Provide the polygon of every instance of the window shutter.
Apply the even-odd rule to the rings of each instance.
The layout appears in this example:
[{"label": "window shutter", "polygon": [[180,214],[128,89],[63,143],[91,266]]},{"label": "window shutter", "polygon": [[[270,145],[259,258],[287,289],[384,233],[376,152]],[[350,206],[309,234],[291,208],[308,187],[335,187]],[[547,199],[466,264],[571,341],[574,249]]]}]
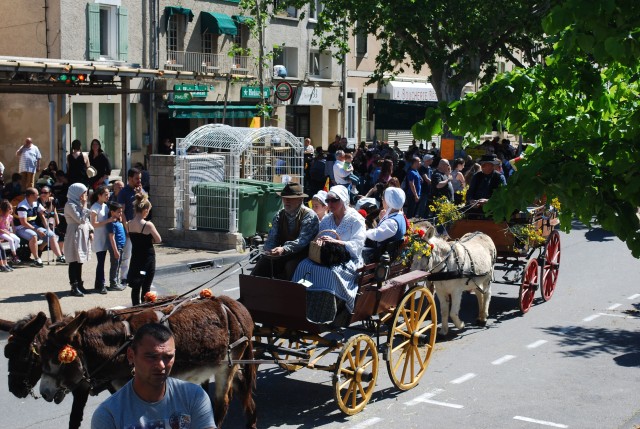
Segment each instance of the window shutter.
[{"label": "window shutter", "polygon": [[100,60],[100,55],[100,8],[99,4],[93,3],[89,3],[88,5],[88,52],[89,60]]},{"label": "window shutter", "polygon": [[118,10],[118,59],[121,61],[128,61],[128,14],[127,9],[123,7],[119,7]]}]

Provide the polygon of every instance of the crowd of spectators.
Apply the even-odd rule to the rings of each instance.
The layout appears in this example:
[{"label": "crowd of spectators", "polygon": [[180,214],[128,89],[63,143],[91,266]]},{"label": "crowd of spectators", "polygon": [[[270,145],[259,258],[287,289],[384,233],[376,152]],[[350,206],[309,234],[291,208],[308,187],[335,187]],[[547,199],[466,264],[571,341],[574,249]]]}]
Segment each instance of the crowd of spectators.
[{"label": "crowd of spectators", "polygon": [[516,156],[516,150],[509,140],[497,137],[485,140],[474,152],[491,157],[484,159],[480,156],[476,159],[467,155],[450,160],[441,158],[440,150],[434,141],[427,145],[415,141],[405,150],[400,149],[399,142],[376,141],[368,145],[363,141],[356,149],[348,147],[346,138],[337,135],[326,151],[319,146],[314,148],[310,139],[305,139],[305,191],[310,195],[314,195],[320,190],[325,190],[334,185],[344,185],[350,192],[350,203],[356,205],[359,201],[381,206],[383,193],[390,183],[398,182],[406,195],[404,213],[409,217],[429,218],[432,214],[430,208],[434,199],[443,197],[456,204],[464,204],[463,191],[471,184],[474,174],[482,173],[481,164],[490,164],[500,177],[500,183],[505,183],[513,172],[513,166],[508,162]]},{"label": "crowd of spectators", "polygon": [[[92,139],[88,154],[82,151],[82,142],[74,140],[66,159],[67,171],[61,170],[55,161],[51,161],[44,169],[40,170],[41,153],[30,137],[26,138],[24,144],[15,152],[18,159],[18,172],[11,175],[11,181],[5,181],[5,166],[0,162],[0,272],[10,272],[19,266],[43,267],[44,251],[48,262],[53,253],[52,259],[54,264],[68,264],[72,296],[82,297],[89,292],[82,278],[82,265],[95,253],[98,260],[94,283],[95,293],[105,294],[109,291],[122,291],[126,287],[132,248],[127,229],[127,222],[136,219],[137,224],[146,224],[145,216],[149,214],[138,209],[135,202],[144,198],[144,207],[151,209],[147,196],[149,189],[149,176],[140,162],[128,171],[126,184],[119,180],[110,183],[111,164],[98,139]],[[146,289],[151,282],[136,272],[136,282]],[[153,242],[160,242],[156,232],[150,223],[141,233],[146,236],[149,230],[154,233]],[[104,272],[107,251],[110,255],[111,265],[107,281]],[[147,264],[146,271],[151,272]]]}]

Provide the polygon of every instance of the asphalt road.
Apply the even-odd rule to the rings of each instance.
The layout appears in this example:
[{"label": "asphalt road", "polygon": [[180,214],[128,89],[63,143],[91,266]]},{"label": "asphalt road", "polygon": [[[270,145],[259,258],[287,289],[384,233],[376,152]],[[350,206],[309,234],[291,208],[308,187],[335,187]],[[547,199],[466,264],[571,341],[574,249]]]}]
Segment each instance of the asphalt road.
[{"label": "asphalt road", "polygon": [[[308,370],[290,374],[274,366],[261,366],[256,397],[261,428],[460,428],[633,428],[640,427],[640,264],[619,241],[600,229],[588,230],[579,226],[570,235],[562,234],[561,272],[557,288],[551,301],[543,304],[539,296],[527,315],[520,317],[517,307],[517,286],[494,285],[488,327],[481,328],[473,326],[477,310],[474,296],[464,296],[462,316],[468,327],[461,333],[451,326],[456,335],[447,341],[439,341],[427,372],[419,385],[410,391],[398,392],[390,383],[385,366],[381,360],[377,386],[370,404],[359,414],[347,418],[338,411],[334,401],[331,374]],[[4,382],[0,387],[0,411],[8,428],[66,428],[71,404],[70,397],[58,406],[30,398],[20,400],[10,395]],[[159,278],[155,283],[160,293],[181,293],[201,284],[222,270],[208,270],[187,275]],[[238,297],[236,275],[213,286],[214,293]],[[244,428],[241,411],[235,402],[224,427]],[[83,428],[88,428],[91,414],[104,395],[90,399]],[[6,359],[0,359],[0,373],[6,373]],[[0,346],[4,346],[7,337],[1,337]]]}]

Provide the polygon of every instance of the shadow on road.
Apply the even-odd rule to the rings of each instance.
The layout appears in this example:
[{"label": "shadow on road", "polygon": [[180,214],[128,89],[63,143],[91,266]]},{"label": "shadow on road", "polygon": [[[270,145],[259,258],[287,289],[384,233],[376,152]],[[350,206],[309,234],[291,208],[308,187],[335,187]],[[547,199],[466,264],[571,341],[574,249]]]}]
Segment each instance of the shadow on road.
[{"label": "shadow on road", "polygon": [[601,228],[595,228],[591,229],[585,233],[585,238],[589,241],[603,242],[608,241],[613,241],[615,237],[614,234]]},{"label": "shadow on road", "polygon": [[[43,301],[46,305],[45,292],[39,293],[29,293],[15,296],[11,296],[3,299],[0,299],[0,303],[25,303],[30,302]],[[68,296],[70,291],[67,289],[62,289],[64,290],[52,291],[59,297],[64,297]]]},{"label": "shadow on road", "polygon": [[580,326],[575,326],[568,329],[565,327],[556,326],[542,329],[547,333],[558,337],[561,351],[565,356],[574,357],[590,358],[598,355],[605,354],[614,356],[614,361],[622,366],[635,366],[640,367],[640,353],[637,346],[640,342],[640,332],[617,329],[617,330],[602,328],[592,328]]},{"label": "shadow on road", "polygon": [[[333,398],[333,390],[330,373],[318,371],[314,373],[307,369],[302,369],[304,376],[308,381],[297,380],[295,374],[290,375],[285,371],[278,368],[265,368],[258,371],[257,389],[255,397],[258,415],[258,427],[265,428],[287,425],[303,429],[310,429],[333,423],[339,423],[347,427],[349,423],[346,416],[340,412]],[[234,399],[223,426],[230,428],[240,428],[245,427],[245,419],[238,401]],[[380,393],[375,391],[371,400],[372,402]],[[380,368],[380,377],[385,369]]]}]

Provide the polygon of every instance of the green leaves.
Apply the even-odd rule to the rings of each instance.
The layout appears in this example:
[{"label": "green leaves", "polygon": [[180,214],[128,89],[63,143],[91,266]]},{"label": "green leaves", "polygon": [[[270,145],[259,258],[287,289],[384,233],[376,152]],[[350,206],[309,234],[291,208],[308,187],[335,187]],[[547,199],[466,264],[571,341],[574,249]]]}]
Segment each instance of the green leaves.
[{"label": "green leaves", "polygon": [[487,130],[486,118],[505,121],[510,131],[519,130],[525,139],[537,143],[530,148],[506,187],[496,192],[486,207],[486,211],[498,219],[507,218],[512,210],[525,208],[536,198],[546,194],[548,200],[558,197],[562,204],[561,227],[569,231],[575,218],[587,224],[595,223],[612,232],[625,242],[635,257],[640,257],[640,221],[637,214],[640,203],[640,52],[640,4],[630,0],[564,0],[543,21],[544,28],[557,42],[544,67],[516,70],[500,77],[471,97],[467,97],[451,108],[442,110],[448,125],[457,133],[483,133]]}]

